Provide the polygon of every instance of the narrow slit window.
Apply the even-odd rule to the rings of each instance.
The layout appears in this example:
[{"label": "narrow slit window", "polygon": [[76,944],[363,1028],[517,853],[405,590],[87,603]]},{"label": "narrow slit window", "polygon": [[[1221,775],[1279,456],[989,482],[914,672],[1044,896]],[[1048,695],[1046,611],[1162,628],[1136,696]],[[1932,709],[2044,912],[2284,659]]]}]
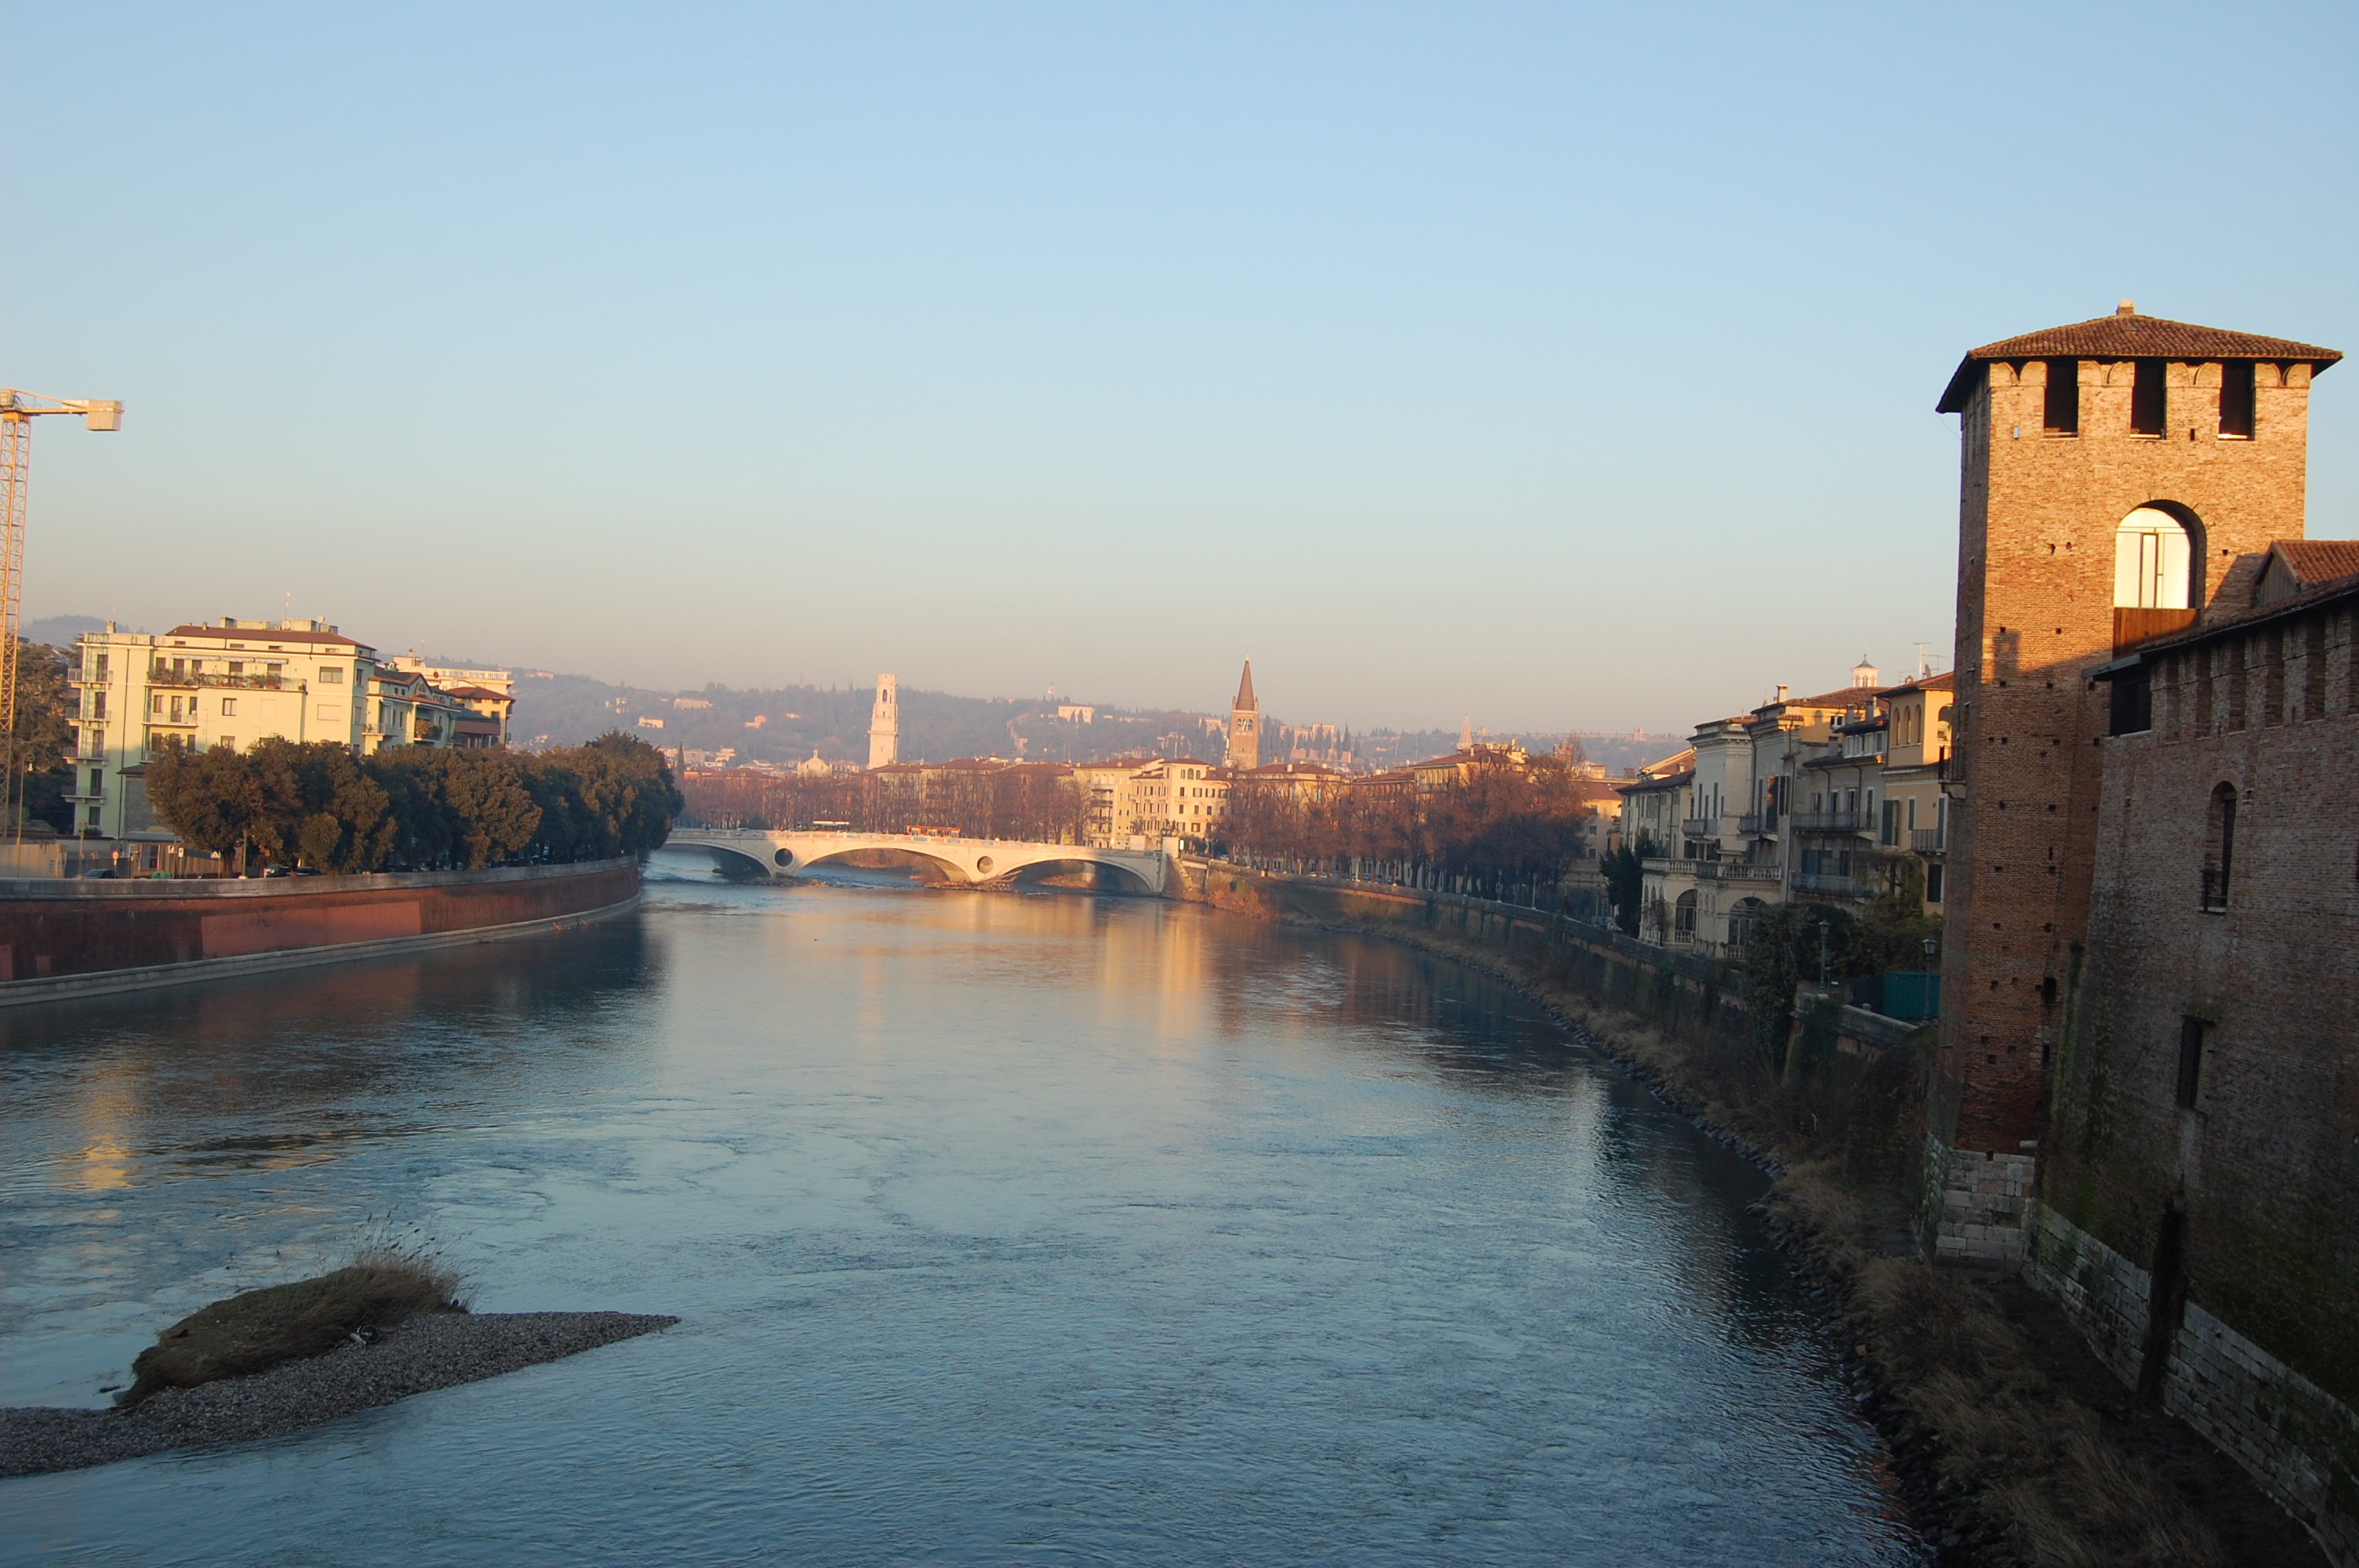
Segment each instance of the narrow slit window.
[{"label": "narrow slit window", "polygon": [[2219,432],[2223,437],[2247,438],[2254,436],[2256,406],[2255,366],[2252,362],[2233,362],[2223,364]]},{"label": "narrow slit window", "polygon": [[2049,434],[2077,435],[2080,426],[2079,395],[2079,362],[2075,360],[2051,360],[2047,362],[2047,379],[2044,400],[2043,425]]},{"label": "narrow slit window", "polygon": [[2134,434],[2160,437],[2165,431],[2166,404],[2166,362],[2158,360],[2139,360],[2135,362],[2132,395],[2131,427]]},{"label": "narrow slit window", "polygon": [[2218,913],[2226,911],[2233,861],[2236,810],[2236,791],[2233,784],[2222,782],[2212,794],[2207,819],[2201,908],[2207,912]]},{"label": "narrow slit window", "polygon": [[2180,1108],[2192,1110],[2196,1108],[2201,1077],[2205,1035],[2211,1026],[2206,1020],[2188,1015],[2182,1018],[2176,1085],[2176,1103]]}]

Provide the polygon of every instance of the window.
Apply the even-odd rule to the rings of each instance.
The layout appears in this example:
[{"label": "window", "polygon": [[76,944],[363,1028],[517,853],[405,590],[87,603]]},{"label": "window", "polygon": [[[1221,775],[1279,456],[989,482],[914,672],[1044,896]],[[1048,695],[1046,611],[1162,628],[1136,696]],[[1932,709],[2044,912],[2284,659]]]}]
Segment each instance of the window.
[{"label": "window", "polygon": [[234,753],[237,751],[237,743],[234,736],[223,735],[217,738],[214,743],[216,748],[223,749]]},{"label": "window", "polygon": [[225,718],[236,716],[236,699],[233,697],[223,697],[221,701],[221,714]]},{"label": "window", "polygon": [[2205,1035],[2212,1026],[2208,1021],[2190,1015],[2182,1018],[2176,1081],[2176,1103],[2182,1109],[2195,1109],[2197,1102]]},{"label": "window", "polygon": [[1674,933],[1679,939],[1692,940],[1696,928],[1698,897],[1694,889],[1680,893],[1675,907]]},{"label": "window", "polygon": [[2043,426],[2049,434],[2076,435],[2079,429],[2079,362],[2075,360],[2051,360],[2047,362],[2047,379],[2043,412]]},{"label": "window", "polygon": [[92,796],[101,796],[103,791],[103,772],[102,768],[93,767],[89,770],[89,785],[86,793]]},{"label": "window", "polygon": [[2207,912],[2225,912],[2232,875],[2236,808],[2236,790],[2233,784],[2223,782],[2215,787],[2211,798],[2207,818],[2201,908]]},{"label": "window", "polygon": [[265,666],[265,680],[270,684],[277,685],[281,677],[284,665],[277,663],[267,663]]},{"label": "window", "polygon": [[319,666],[319,679],[321,685],[339,685],[343,682],[344,671],[341,666],[332,665]]},{"label": "window", "polygon": [[2139,507],[2129,514],[2117,527],[2114,608],[2190,608],[2190,543],[2186,528],[2171,514],[2151,507]]},{"label": "window", "polygon": [[108,679],[109,665],[109,654],[102,651],[95,656],[94,670],[94,680],[103,683]]},{"label": "window", "polygon": [[107,693],[103,690],[98,690],[92,693],[91,717],[97,719],[106,719]]},{"label": "window", "polygon": [[2219,435],[2233,438],[2250,438],[2255,433],[2256,406],[2255,365],[2252,362],[2232,362],[2223,364],[2220,406]]},{"label": "window", "polygon": [[1925,901],[1930,904],[1943,903],[1944,865],[1938,862],[1927,866]]},{"label": "window", "polygon": [[2152,670],[2142,664],[2135,668],[2120,672],[2111,680],[2109,734],[2119,736],[2149,730],[2152,726]]},{"label": "window", "polygon": [[2131,428],[2134,435],[2163,436],[2166,415],[2166,361],[2142,359],[2135,362],[2132,395]]},{"label": "window", "polygon": [[226,665],[227,673],[233,678],[242,677],[244,670],[244,661],[228,661]]},{"label": "window", "polygon": [[1897,845],[1899,837],[1899,804],[1888,799],[1884,804],[1881,825],[1880,842],[1886,845]]}]

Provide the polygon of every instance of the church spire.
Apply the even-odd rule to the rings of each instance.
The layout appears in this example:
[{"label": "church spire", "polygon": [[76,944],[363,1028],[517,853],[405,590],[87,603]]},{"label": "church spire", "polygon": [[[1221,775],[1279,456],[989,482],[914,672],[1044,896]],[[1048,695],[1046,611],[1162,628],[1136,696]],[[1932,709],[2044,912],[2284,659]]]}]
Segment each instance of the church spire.
[{"label": "church spire", "polygon": [[1234,711],[1257,710],[1258,707],[1253,686],[1249,657],[1245,663],[1240,687],[1233,707]]}]

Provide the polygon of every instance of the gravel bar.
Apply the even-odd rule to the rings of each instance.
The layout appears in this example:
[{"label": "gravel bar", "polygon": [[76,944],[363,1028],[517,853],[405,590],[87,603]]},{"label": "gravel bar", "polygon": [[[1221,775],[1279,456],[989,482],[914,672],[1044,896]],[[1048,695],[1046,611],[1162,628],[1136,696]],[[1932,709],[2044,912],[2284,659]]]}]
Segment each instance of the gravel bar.
[{"label": "gravel bar", "polygon": [[278,1436],[417,1394],[483,1379],[671,1326],[678,1317],[602,1312],[434,1314],[386,1328],[374,1343],[344,1345],[326,1355],[280,1365],[260,1374],[159,1393],[127,1410],[29,1407],[0,1409],[0,1477],[34,1475],[100,1465],[180,1447],[245,1442]]}]

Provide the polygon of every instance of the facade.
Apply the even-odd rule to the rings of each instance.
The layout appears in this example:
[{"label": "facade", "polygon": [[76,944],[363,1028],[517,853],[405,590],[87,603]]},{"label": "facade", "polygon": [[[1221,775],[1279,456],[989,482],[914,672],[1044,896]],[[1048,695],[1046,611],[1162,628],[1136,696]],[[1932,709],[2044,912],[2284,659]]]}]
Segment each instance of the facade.
[{"label": "facade", "polygon": [[75,789],[70,793],[79,833],[103,838],[170,837],[156,822],[145,798],[145,765],[168,743],[201,752],[220,745],[240,751],[263,739],[338,742],[367,756],[392,745],[488,746],[504,743],[511,697],[490,687],[444,690],[433,675],[462,673],[509,682],[507,671],[433,671],[408,657],[390,662],[320,620],[250,621],[224,618],[217,622],[184,624],[160,635],[107,631],[82,634],[71,683],[76,693]]},{"label": "facade", "polygon": [[[515,676],[508,669],[430,665],[414,650],[384,662],[383,668],[420,676],[438,691],[456,700],[475,717],[464,723],[460,743],[470,747],[507,743],[509,721],[513,714]],[[488,730],[479,720],[492,720]]]},{"label": "facade", "polygon": [[377,666],[376,654],[320,620],[266,622],[224,618],[218,622],[182,625],[160,635],[108,631],[82,634],[71,683],[77,694],[76,789],[71,795],[78,831],[115,838],[158,831],[145,797],[145,764],[164,746],[176,743],[200,752],[218,745],[239,749],[266,736],[304,742],[332,740],[366,752],[382,738],[372,723],[367,691]]},{"label": "facade", "polygon": [[1944,673],[1908,683],[1881,692],[1887,724],[1877,843],[1887,856],[1905,856],[1915,870],[1927,914],[1944,914],[1948,799],[1944,789],[1951,745],[1952,676]]},{"label": "facade", "polygon": [[1260,765],[1262,722],[1260,708],[1253,687],[1249,659],[1244,665],[1240,686],[1230,713],[1224,764],[1234,772],[1250,770]]},{"label": "facade", "polygon": [[2107,699],[2082,673],[2136,640],[2183,628],[2221,593],[2241,561],[2253,575],[2273,539],[2301,532],[2310,382],[2341,355],[2311,345],[2141,317],[2126,302],[2115,315],[1992,343],[1966,353],[1937,406],[1962,416],[1953,762],[1946,861],[1946,907],[1973,937],[1944,945],[1940,1054],[1929,1115],[1926,1227],[1941,1255],[2019,1259],[2049,1071],[2087,933]]},{"label": "facade", "polygon": [[872,712],[872,721],[869,733],[869,767],[872,771],[898,763],[899,728],[897,678],[891,674],[879,674]]},{"label": "facade", "polygon": [[[2350,1327],[2359,1280],[2359,690],[2353,662],[2359,624],[2359,543],[2270,545],[2249,608],[2224,613],[2219,596],[2196,629],[2130,651],[2093,671],[2109,721],[2093,751],[2102,761],[2084,966],[2058,1038],[2053,1099],[2029,1239],[2033,1264],[2115,1370],[2234,1454],[2346,1563],[2359,1555],[2359,1341]],[[2270,568],[2306,557],[2315,564],[2290,592]],[[2326,577],[2335,554],[2352,575]]]}]

